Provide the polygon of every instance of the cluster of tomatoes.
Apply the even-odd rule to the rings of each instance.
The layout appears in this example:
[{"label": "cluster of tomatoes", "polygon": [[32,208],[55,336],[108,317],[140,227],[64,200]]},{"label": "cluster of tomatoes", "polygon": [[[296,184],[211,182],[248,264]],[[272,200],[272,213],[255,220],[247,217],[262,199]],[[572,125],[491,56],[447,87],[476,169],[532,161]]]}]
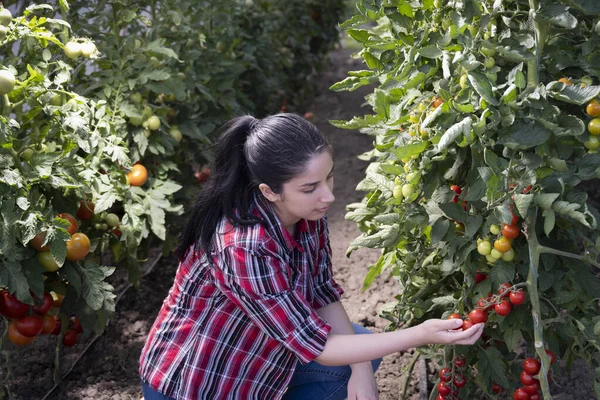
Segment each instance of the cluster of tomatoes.
[{"label": "cluster of tomatoes", "polygon": [[64,48],[64,52],[67,57],[73,59],[77,58],[80,56],[87,58],[97,58],[98,51],[95,45],[92,41],[87,40],[83,41],[77,41],[71,40],[65,44]]},{"label": "cluster of tomatoes", "polygon": [[103,231],[110,229],[110,232],[119,238],[123,235],[119,228],[120,224],[120,220],[119,216],[113,213],[108,213],[104,212],[97,215],[94,212],[94,203],[88,200],[80,200],[80,205],[76,213],[77,218],[83,221],[91,220],[92,223],[95,229]]},{"label": "cluster of tomatoes", "polygon": [[515,252],[512,248],[512,241],[520,235],[520,229],[518,225],[518,217],[514,216],[510,224],[503,224],[502,229],[497,225],[490,225],[490,233],[494,235],[502,235],[494,241],[493,244],[487,239],[483,239],[479,238],[477,242],[477,249],[478,253],[486,257],[487,261],[491,263],[495,263],[499,259],[509,262],[513,260],[515,256]]},{"label": "cluster of tomatoes", "polygon": [[594,151],[598,150],[600,147],[600,140],[597,135],[600,135],[600,103],[597,99],[593,99],[586,105],[586,112],[592,119],[588,123],[587,129],[590,135],[588,140],[584,142],[584,146],[589,150]]},{"label": "cluster of tomatoes", "polygon": [[[9,319],[8,332],[8,337],[11,342],[16,345],[21,346],[29,344],[34,341],[35,337],[44,334],[48,334],[59,335],[61,331],[61,320],[55,315],[51,315],[49,312],[53,306],[60,307],[62,300],[59,296],[56,301],[49,292],[44,292],[41,299],[36,296],[32,293],[34,300],[33,306],[23,303],[5,289],[0,292],[0,314]],[[63,344],[66,346],[71,346],[77,343],[79,334],[83,332],[83,328],[75,316],[70,319],[71,324],[70,328],[66,330],[63,336]]]},{"label": "cluster of tomatoes", "polygon": [[466,385],[467,381],[463,373],[466,363],[464,356],[459,354],[453,358],[454,369],[446,367],[441,369],[439,373],[440,377],[440,381],[437,387],[438,395],[436,400],[447,400],[452,399],[457,400],[459,399],[458,390]]},{"label": "cluster of tomatoes", "polygon": [[[520,380],[523,385],[522,387],[516,389],[513,395],[513,400],[539,400],[542,398],[540,394],[540,385],[539,380],[534,377],[534,376],[539,374],[541,366],[540,362],[534,358],[529,357],[524,360],[523,365],[523,369],[520,376]],[[545,350],[550,359],[551,365],[555,362],[556,358],[555,354],[549,350]]]},{"label": "cluster of tomatoes", "polygon": [[[91,244],[87,235],[77,231],[79,226],[77,221],[73,215],[65,213],[57,215],[61,218],[67,220],[71,225],[66,229],[71,235],[71,239],[67,241],[67,251],[66,258],[70,261],[76,262],[86,257],[90,250]],[[41,232],[32,239],[29,243],[31,247],[38,251],[37,257],[42,266],[49,272],[55,272],[61,267],[54,258],[48,246],[43,245],[45,238],[45,232]]]}]

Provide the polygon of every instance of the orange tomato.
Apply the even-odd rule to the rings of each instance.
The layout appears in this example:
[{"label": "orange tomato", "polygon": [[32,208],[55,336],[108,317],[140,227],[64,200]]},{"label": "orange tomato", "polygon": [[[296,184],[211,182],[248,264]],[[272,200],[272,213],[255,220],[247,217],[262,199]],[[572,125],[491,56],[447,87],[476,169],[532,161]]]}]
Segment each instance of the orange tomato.
[{"label": "orange tomato", "polygon": [[49,247],[47,246],[42,246],[43,241],[44,243],[45,236],[45,232],[42,232],[37,235],[29,242],[29,246],[33,248],[38,251],[49,251]]},{"label": "orange tomato", "polygon": [[17,330],[16,325],[16,320],[12,320],[8,327],[8,337],[10,341],[14,344],[18,346],[22,346],[31,343],[36,337],[28,337],[23,335]]},{"label": "orange tomato", "polygon": [[66,220],[70,222],[71,225],[67,228],[67,231],[72,235],[76,233],[78,229],[78,225],[77,221],[74,216],[68,213],[62,213],[58,215],[59,217]]},{"label": "orange tomato", "polygon": [[67,253],[66,257],[68,260],[76,262],[82,259],[89,253],[91,244],[89,238],[83,233],[76,233],[72,236],[71,240],[67,241]]},{"label": "orange tomato", "polygon": [[50,315],[44,315],[43,318],[43,323],[42,334],[47,334],[51,333],[54,329],[56,325],[56,321],[54,317]]},{"label": "orange tomato", "polygon": [[586,109],[586,111],[589,116],[594,117],[600,117],[600,103],[597,99],[593,99],[587,104]]},{"label": "orange tomato", "polygon": [[512,245],[511,240],[510,240],[503,236],[495,241],[494,242],[494,248],[498,251],[502,253],[506,253],[507,252],[511,249]]},{"label": "orange tomato", "polygon": [[432,106],[435,108],[439,107],[444,101],[443,99],[437,96],[433,98],[432,102]]},{"label": "orange tomato", "polygon": [[140,186],[144,185],[147,180],[148,176],[147,168],[140,164],[136,164],[132,167],[132,171],[126,175],[131,186]]},{"label": "orange tomato", "polygon": [[508,239],[514,239],[519,236],[520,232],[520,228],[516,225],[512,225],[504,224],[502,230],[502,236]]},{"label": "orange tomato", "polygon": [[573,81],[570,80],[570,79],[563,77],[564,78],[560,78],[558,81],[563,83],[567,85],[573,85]]}]

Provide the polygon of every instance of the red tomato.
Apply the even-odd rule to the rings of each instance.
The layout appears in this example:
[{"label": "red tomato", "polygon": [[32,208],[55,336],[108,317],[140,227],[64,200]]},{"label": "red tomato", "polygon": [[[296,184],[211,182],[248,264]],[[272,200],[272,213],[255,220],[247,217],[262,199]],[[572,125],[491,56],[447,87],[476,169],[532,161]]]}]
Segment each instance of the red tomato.
[{"label": "red tomato", "polygon": [[18,346],[22,346],[31,343],[34,339],[34,337],[27,337],[23,335],[17,330],[16,325],[16,320],[14,320],[9,323],[8,330],[8,337],[10,341],[14,344]]},{"label": "red tomato", "polygon": [[67,329],[63,337],[63,345],[67,347],[68,347],[72,346],[76,344],[78,339],[78,332],[73,329]]},{"label": "red tomato", "polygon": [[510,283],[501,283],[503,284],[499,285],[497,292],[500,296],[501,294],[503,298],[509,297],[510,294],[509,291],[512,286]]},{"label": "red tomato", "polygon": [[488,298],[480,298],[478,301],[477,305],[479,309],[486,310],[486,311],[493,307],[493,305],[491,302],[492,299]]},{"label": "red tomato", "polygon": [[513,396],[513,400],[529,400],[529,395],[523,388],[519,388],[514,392]]},{"label": "red tomato", "polygon": [[127,174],[127,177],[129,181],[131,186],[140,186],[144,185],[148,178],[148,171],[143,165],[139,164],[132,165],[132,171]]},{"label": "red tomato", "polygon": [[455,194],[460,195],[462,193],[462,189],[457,185],[452,185],[450,188]]},{"label": "red tomato", "polygon": [[512,225],[504,224],[502,230],[502,236],[508,239],[514,239],[518,237],[520,233],[520,228],[516,225]]},{"label": "red tomato", "polygon": [[27,337],[34,337],[38,335],[42,332],[43,326],[43,320],[41,316],[37,315],[31,315],[22,317],[16,320],[15,326],[19,333]]},{"label": "red tomato", "polygon": [[521,290],[519,290],[514,292],[510,292],[509,298],[511,303],[515,306],[522,305],[525,300],[525,293]]},{"label": "red tomato", "polygon": [[72,329],[76,331],[78,333],[83,333],[83,329],[78,318],[74,316],[70,318],[71,328]]},{"label": "red tomato", "polygon": [[68,213],[62,213],[58,215],[59,217],[66,220],[70,222],[71,225],[67,228],[67,231],[72,235],[76,233],[78,229],[78,225],[77,221],[74,216]]},{"label": "red tomato", "polygon": [[487,275],[483,273],[479,272],[477,272],[475,276],[475,280],[477,284],[487,279]]},{"label": "red tomato", "polygon": [[529,374],[525,371],[522,371],[520,376],[520,380],[523,385],[529,385],[533,384],[536,380],[533,376]]},{"label": "red tomato", "polygon": [[[54,300],[50,293],[48,292],[44,292],[43,297],[40,301],[36,296],[33,300],[37,300],[33,307],[32,308],[34,313],[39,314],[37,315],[42,315],[46,314],[53,305],[54,301]],[[37,304],[40,303],[39,305]]]},{"label": "red tomato", "polygon": [[473,309],[469,314],[469,317],[473,324],[482,323],[483,323],[487,322],[488,318],[488,313],[484,310],[479,308],[475,308],[477,309]]},{"label": "red tomato", "polygon": [[29,309],[29,305],[26,304],[17,299],[16,297],[8,292],[8,290],[3,290],[0,294],[0,313],[6,317],[15,319],[20,318],[26,315]]},{"label": "red tomato", "polygon": [[448,385],[447,387],[447,383],[442,381],[442,382],[439,383],[437,387],[439,394],[443,396],[446,396],[450,395],[451,391],[451,389]]},{"label": "red tomato", "polygon": [[454,362],[454,363],[457,368],[461,368],[465,366],[466,361],[463,355],[459,355],[455,357]]},{"label": "red tomato", "polygon": [[528,186],[522,190],[522,193],[525,194],[529,193],[531,191],[532,187],[532,185],[530,185]]},{"label": "red tomato", "polygon": [[462,330],[466,330],[470,328],[474,325],[474,322],[470,320],[467,319],[463,320],[462,329]]},{"label": "red tomato", "polygon": [[449,315],[447,319],[462,319],[462,317],[457,313],[452,313],[454,314]]},{"label": "red tomato", "polygon": [[535,382],[529,385],[525,385],[523,388],[529,395],[536,394],[537,394],[540,389],[541,389],[539,381],[533,381]]},{"label": "red tomato", "polygon": [[551,365],[555,363],[556,359],[556,355],[550,350],[547,349],[546,352],[550,359]]},{"label": "red tomato", "polygon": [[511,309],[511,305],[510,304],[507,300],[503,300],[498,304],[494,305],[494,309],[498,315],[505,316],[506,316],[510,313]]},{"label": "red tomato", "polygon": [[452,376],[452,372],[450,368],[444,368],[440,370],[440,380],[445,382],[449,382],[451,380]]},{"label": "red tomato", "polygon": [[48,315],[44,315],[43,318],[43,323],[42,334],[49,334],[53,332],[56,326],[56,321],[53,316]]},{"label": "red tomato", "polygon": [[492,387],[492,391],[495,395],[496,394],[500,393],[504,391],[504,388],[499,385],[496,383],[494,383]]},{"label": "red tomato", "polygon": [[54,316],[55,323],[55,327],[54,328],[50,333],[57,336],[60,334],[61,330],[62,323],[60,318],[58,316]]},{"label": "red tomato", "polygon": [[462,375],[456,375],[453,382],[456,388],[461,388],[465,386],[466,384],[466,380],[464,376]]},{"label": "red tomato", "polygon": [[524,360],[523,365],[523,370],[532,376],[538,374],[541,366],[539,361],[533,358],[529,357]]},{"label": "red tomato", "polygon": [[38,234],[28,243],[30,247],[31,247],[38,251],[48,251],[50,250],[48,246],[42,246],[43,243],[45,238],[45,232],[42,232]]},{"label": "red tomato", "polygon": [[91,219],[94,215],[94,204],[90,201],[88,201],[80,200],[80,205],[76,213],[77,218],[81,220],[87,220]]},{"label": "red tomato", "polygon": [[436,400],[446,400],[446,398],[444,396],[440,395],[439,394],[436,398]]},{"label": "red tomato", "polygon": [[540,397],[539,393],[535,393],[537,394],[531,394],[529,398],[529,400],[541,400],[541,395]]},{"label": "red tomato", "polygon": [[210,170],[208,167],[204,167],[199,171],[195,172],[194,176],[195,176],[197,182],[199,183],[203,183],[207,181],[209,179],[210,175]]}]

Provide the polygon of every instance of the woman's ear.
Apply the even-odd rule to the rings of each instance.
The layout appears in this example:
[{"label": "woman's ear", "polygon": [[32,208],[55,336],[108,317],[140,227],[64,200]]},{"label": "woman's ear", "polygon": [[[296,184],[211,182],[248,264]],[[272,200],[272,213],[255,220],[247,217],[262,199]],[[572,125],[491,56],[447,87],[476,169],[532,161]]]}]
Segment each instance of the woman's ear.
[{"label": "woman's ear", "polygon": [[277,194],[273,192],[271,188],[266,184],[265,183],[261,183],[260,185],[259,183],[259,188],[263,196],[268,200],[274,203],[280,201],[280,195]]}]

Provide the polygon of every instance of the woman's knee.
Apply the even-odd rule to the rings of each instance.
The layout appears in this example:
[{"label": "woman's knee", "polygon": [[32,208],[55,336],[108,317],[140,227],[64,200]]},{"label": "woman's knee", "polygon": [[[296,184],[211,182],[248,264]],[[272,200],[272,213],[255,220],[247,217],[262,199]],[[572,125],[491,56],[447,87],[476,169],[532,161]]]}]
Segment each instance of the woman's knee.
[{"label": "woman's knee", "polygon": [[[355,323],[352,323],[354,331],[357,334],[370,334],[373,332],[367,328]],[[382,358],[377,358],[379,359],[372,360],[372,367],[374,372],[378,369],[382,361]]]}]

